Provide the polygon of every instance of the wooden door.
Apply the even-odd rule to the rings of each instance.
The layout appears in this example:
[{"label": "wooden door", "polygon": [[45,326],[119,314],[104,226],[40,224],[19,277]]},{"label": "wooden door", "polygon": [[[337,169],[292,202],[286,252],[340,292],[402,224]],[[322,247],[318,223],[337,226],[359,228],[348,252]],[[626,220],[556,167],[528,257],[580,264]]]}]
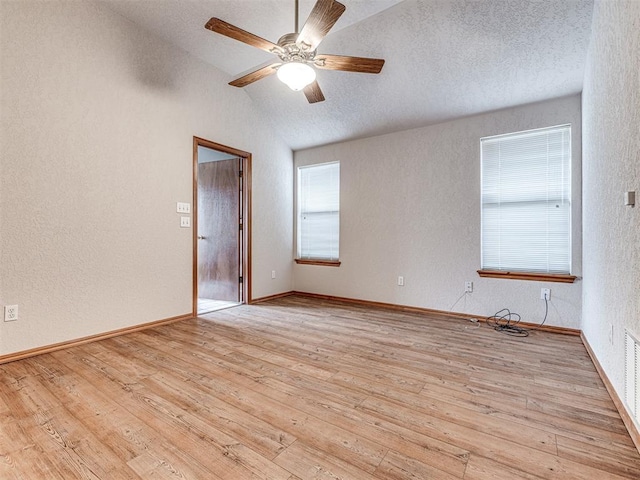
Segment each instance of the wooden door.
[{"label": "wooden door", "polygon": [[241,274],[240,228],[241,196],[240,171],[241,159],[235,158],[198,164],[198,298],[205,299],[241,302],[240,280]]}]

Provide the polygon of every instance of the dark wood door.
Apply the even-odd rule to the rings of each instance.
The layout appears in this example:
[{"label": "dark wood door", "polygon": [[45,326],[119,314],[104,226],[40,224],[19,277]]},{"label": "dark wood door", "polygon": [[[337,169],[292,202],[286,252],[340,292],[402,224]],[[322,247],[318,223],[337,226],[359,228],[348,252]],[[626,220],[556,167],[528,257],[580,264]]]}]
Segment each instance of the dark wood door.
[{"label": "dark wood door", "polygon": [[239,171],[241,159],[235,159],[214,161],[198,165],[198,297],[204,299],[231,301],[237,302],[241,301],[240,290],[240,278],[241,274],[240,261],[240,180]]}]

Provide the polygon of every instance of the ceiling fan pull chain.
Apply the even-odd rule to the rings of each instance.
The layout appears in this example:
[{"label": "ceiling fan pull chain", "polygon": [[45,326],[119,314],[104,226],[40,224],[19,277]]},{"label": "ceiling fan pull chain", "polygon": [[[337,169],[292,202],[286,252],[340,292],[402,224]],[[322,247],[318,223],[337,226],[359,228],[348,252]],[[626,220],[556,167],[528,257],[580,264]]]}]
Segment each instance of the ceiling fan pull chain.
[{"label": "ceiling fan pull chain", "polygon": [[294,33],[299,33],[299,0],[295,0],[295,11],[294,16],[295,14],[294,25]]}]

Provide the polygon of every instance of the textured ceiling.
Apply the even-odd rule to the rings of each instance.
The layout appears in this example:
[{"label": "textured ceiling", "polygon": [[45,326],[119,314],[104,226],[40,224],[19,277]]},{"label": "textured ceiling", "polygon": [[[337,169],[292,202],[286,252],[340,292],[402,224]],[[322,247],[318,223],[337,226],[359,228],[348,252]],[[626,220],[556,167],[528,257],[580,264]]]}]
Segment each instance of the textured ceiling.
[{"label": "textured ceiling", "polygon": [[[245,87],[245,91],[280,131],[282,136],[294,150],[345,140],[417,127],[474,114],[576,93],[582,90],[583,75],[590,34],[593,0],[354,0],[342,0],[347,10],[318,48],[319,53],[385,58],[386,62],[380,75],[372,75],[319,70],[318,79],[326,98],[325,102],[309,105],[301,92],[293,92],[272,76]],[[227,73],[231,80],[274,58],[269,54],[203,29],[207,19],[215,16],[274,42],[283,34],[293,31],[293,0],[159,0],[151,1],[101,0],[111,8],[136,23]],[[308,15],[315,0],[300,0],[301,25]]]}]

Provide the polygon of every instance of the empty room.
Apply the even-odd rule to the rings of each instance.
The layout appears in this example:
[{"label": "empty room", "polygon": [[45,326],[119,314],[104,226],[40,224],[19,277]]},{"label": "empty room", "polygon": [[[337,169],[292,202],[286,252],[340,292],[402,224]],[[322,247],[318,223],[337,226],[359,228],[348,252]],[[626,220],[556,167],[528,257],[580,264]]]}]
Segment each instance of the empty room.
[{"label": "empty room", "polygon": [[213,479],[636,480],[640,479],[640,37],[640,0],[0,0],[0,479]]}]

